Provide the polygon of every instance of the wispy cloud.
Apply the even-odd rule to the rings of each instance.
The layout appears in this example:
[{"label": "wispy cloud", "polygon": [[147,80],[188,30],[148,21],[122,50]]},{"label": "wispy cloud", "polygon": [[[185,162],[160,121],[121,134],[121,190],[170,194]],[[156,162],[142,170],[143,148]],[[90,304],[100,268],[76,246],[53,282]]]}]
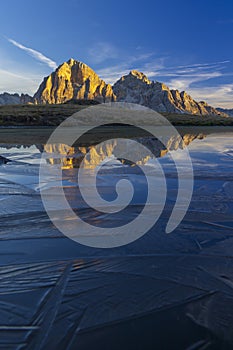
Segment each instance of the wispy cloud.
[{"label": "wispy cloud", "polygon": [[175,68],[176,69],[184,68],[191,69],[195,68],[200,69],[211,68],[215,66],[218,66],[222,64],[228,63],[231,61],[229,60],[223,60],[225,61],[220,61],[208,63],[198,63],[187,65],[182,65],[173,67],[169,67],[170,70]]},{"label": "wispy cloud", "polygon": [[229,108],[233,108],[233,84],[219,84],[221,85],[210,86],[212,87],[191,88],[189,92],[196,100],[203,100],[203,99],[209,103],[211,105],[215,107]]},{"label": "wispy cloud", "polygon": [[216,62],[206,63],[199,63],[188,65],[184,65],[172,66],[164,63],[167,58],[169,62],[168,57],[163,58],[160,58],[160,62],[159,64],[158,59],[155,59],[149,63],[144,64],[141,68],[145,71],[149,71],[151,76],[157,77],[158,76],[176,77],[183,76],[196,76],[197,74],[201,74],[215,71],[219,71],[223,70],[226,66],[227,63],[231,62],[228,60]]},{"label": "wispy cloud", "polygon": [[205,81],[215,78],[220,77],[224,75],[223,71],[226,67],[226,66],[230,61],[226,59],[225,61],[206,63],[200,63],[190,65],[174,66],[169,66],[162,69],[154,72],[156,78],[161,77],[165,83],[169,84],[169,87],[175,89],[186,89],[190,88],[193,83]]},{"label": "wispy cloud", "polygon": [[222,73],[218,72],[210,72],[208,73],[203,73],[187,75],[183,75],[181,78],[180,76],[173,79],[167,80],[166,82],[169,86],[172,89],[185,90],[190,89],[190,88],[193,83],[196,83],[219,77],[223,76],[222,75]]},{"label": "wispy cloud", "polygon": [[92,63],[98,64],[103,62],[109,59],[117,58],[118,54],[118,50],[112,44],[105,42],[97,42],[93,47],[89,49],[89,56]]},{"label": "wispy cloud", "polygon": [[[156,58],[148,54],[148,58],[145,53],[145,60],[140,56],[135,56],[130,58],[124,62],[114,66],[110,66],[103,69],[98,70],[99,75],[106,81],[111,84],[118,80],[123,75],[128,74],[130,70],[135,69],[141,71],[148,76],[152,80],[162,81],[172,89],[185,90],[196,100],[205,100],[210,104],[217,107],[233,108],[233,84],[217,84],[216,81],[213,87],[207,81],[225,76],[231,74],[224,71],[230,62],[229,60],[214,62],[195,63],[188,65],[169,66],[169,57]],[[202,86],[197,87],[200,83]]]},{"label": "wispy cloud", "polygon": [[55,69],[56,69],[57,65],[54,61],[44,55],[40,52],[33,49],[25,46],[14,40],[9,38],[7,38],[8,41],[15,46],[24,51],[33,57],[37,60],[49,66],[50,68]]},{"label": "wispy cloud", "polygon": [[30,72],[14,72],[4,69],[0,69],[0,93],[4,92],[15,93],[17,92],[22,93],[27,93],[33,95],[37,89],[42,78],[42,77],[43,76],[30,74]]},{"label": "wispy cloud", "polygon": [[[227,107],[233,107],[233,84],[229,84],[223,83],[225,77],[231,75],[228,65],[231,61],[225,60],[214,62],[194,63],[185,65],[172,65],[173,58],[168,56],[159,56],[151,52],[142,52],[141,48],[136,49],[135,54],[130,55],[123,52],[111,44],[104,42],[98,42],[89,51],[89,59],[96,65],[95,69],[102,79],[111,84],[115,83],[120,77],[129,73],[129,71],[135,69],[144,73],[151,79],[163,82],[173,89],[186,90],[191,96],[197,100],[205,100],[210,104],[214,106]],[[19,69],[5,64],[1,65],[2,57],[1,55],[0,68],[0,91],[23,92],[34,93],[43,77],[45,72],[44,71],[37,75],[33,74],[32,70],[29,71],[27,67]],[[30,55],[40,62],[45,63],[49,68],[56,69],[57,63],[45,56],[40,52],[19,43],[12,39],[6,39],[12,44]],[[112,64],[107,66],[108,59],[112,59]],[[96,69],[98,66],[102,68],[104,62],[105,68]],[[218,82],[217,78],[221,78]]]},{"label": "wispy cloud", "polygon": [[151,57],[153,54],[146,54],[127,58],[125,62],[98,70],[99,75],[109,83],[113,83],[123,75],[128,74],[129,70],[135,69],[141,71],[149,77],[150,79],[165,82],[171,89],[189,89],[193,83],[200,82],[219,77],[221,77],[226,66],[230,61],[227,60],[218,62],[204,63],[198,63],[190,65],[169,66],[165,64],[168,57],[161,57],[157,58]]},{"label": "wispy cloud", "polygon": [[[189,65],[169,66],[164,65],[164,67],[158,70],[151,69],[150,78],[162,81],[172,89],[185,90],[195,99],[198,101],[203,100],[216,107],[231,108],[233,107],[233,84],[218,84],[216,78],[220,78],[231,74],[226,72],[227,65],[231,62],[228,60],[223,61],[203,63],[197,63]],[[215,79],[214,84],[209,82],[211,79]]]},{"label": "wispy cloud", "polygon": [[154,58],[154,53],[145,53],[143,54],[127,56],[126,55],[125,59],[117,64],[105,67],[101,69],[97,69],[97,73],[101,76],[100,77],[110,84],[113,84],[124,75],[128,74],[130,70],[137,70],[142,72],[149,77],[155,77],[157,71],[161,70],[164,66],[165,57],[160,57]]}]

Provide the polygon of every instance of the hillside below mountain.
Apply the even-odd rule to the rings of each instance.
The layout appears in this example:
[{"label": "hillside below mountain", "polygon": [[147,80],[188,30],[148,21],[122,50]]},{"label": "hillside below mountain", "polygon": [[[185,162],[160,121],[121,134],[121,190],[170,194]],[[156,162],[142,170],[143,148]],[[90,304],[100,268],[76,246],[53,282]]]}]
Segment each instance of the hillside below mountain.
[{"label": "hillside below mountain", "polygon": [[[89,107],[95,101],[85,101],[89,104],[78,103],[50,104],[43,104],[37,105],[33,104],[23,105],[4,105],[0,106],[0,127],[11,126],[51,126],[55,127],[75,113],[80,111],[85,108]],[[199,115],[194,115],[185,113],[181,114],[175,113],[162,113],[173,125],[180,126],[209,126],[218,125],[218,127],[223,126],[233,126],[233,118],[228,117],[228,118],[220,116],[209,115],[204,117]],[[126,133],[128,133],[128,128],[126,128]]]}]

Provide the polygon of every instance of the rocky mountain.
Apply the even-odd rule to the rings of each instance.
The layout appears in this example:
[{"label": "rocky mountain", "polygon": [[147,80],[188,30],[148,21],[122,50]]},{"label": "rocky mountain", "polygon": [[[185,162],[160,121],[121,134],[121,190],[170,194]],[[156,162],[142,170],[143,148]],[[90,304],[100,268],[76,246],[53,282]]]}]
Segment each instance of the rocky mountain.
[{"label": "rocky mountain", "polygon": [[33,98],[27,94],[22,94],[20,95],[16,93],[15,94],[11,94],[6,92],[1,94],[0,95],[0,105],[7,105],[22,104],[33,103]]},{"label": "rocky mountain", "polygon": [[233,117],[233,109],[227,109],[221,108],[217,108],[218,111],[222,113],[224,113],[230,116],[231,117]]},{"label": "rocky mountain", "polygon": [[53,72],[49,76],[44,78],[33,98],[28,95],[9,94],[7,93],[0,95],[0,104],[20,104],[32,102],[36,104],[50,104],[73,103],[76,101],[88,101],[93,103],[97,102],[101,103],[114,101],[135,103],[146,106],[159,112],[170,113],[187,113],[197,115],[218,115],[226,117],[230,112],[226,114],[224,110],[214,108],[204,102],[197,102],[189,95],[185,91],[171,90],[164,84],[159,82],[149,80],[146,75],[133,69],[129,74],[122,77],[112,86],[103,80],[88,66],[82,62],[71,59],[62,64]]},{"label": "rocky mountain", "polygon": [[76,99],[95,100],[99,102],[110,102],[115,100],[115,98],[111,85],[104,82],[90,67],[83,63],[72,59],[62,64],[50,75],[44,79],[34,97],[35,103],[44,104],[56,104],[63,103],[69,100]]},{"label": "rocky mountain", "polygon": [[197,102],[189,95],[184,91],[180,92],[177,90],[170,90],[165,84],[158,82],[150,81],[143,73],[133,70],[128,75],[124,76],[113,85],[113,90],[117,101],[121,101],[140,104],[146,106],[159,112],[176,113],[187,113],[199,115],[221,115],[225,116],[225,114],[208,105],[206,102]]}]

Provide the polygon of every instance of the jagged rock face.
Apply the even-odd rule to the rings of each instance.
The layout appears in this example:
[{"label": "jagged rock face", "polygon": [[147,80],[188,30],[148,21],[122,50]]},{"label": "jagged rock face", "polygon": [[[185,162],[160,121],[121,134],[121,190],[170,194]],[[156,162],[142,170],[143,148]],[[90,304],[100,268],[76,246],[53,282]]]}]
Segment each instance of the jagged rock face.
[{"label": "jagged rock face", "polygon": [[62,64],[50,76],[46,77],[40,86],[34,97],[36,103],[49,104],[57,104],[65,102],[72,99],[78,99],[95,100],[101,102],[110,102],[115,100],[115,98],[111,85],[107,84],[89,67],[84,63],[70,59],[69,61]]},{"label": "jagged rock face", "polygon": [[16,93],[14,94],[7,93],[5,92],[6,93],[0,94],[0,105],[7,105],[24,104],[31,103],[33,102],[33,98],[27,94],[22,94],[20,95]]},{"label": "jagged rock face", "polygon": [[33,98],[31,96],[23,94],[22,95],[5,93],[0,95],[0,104],[25,104],[29,103],[44,104],[57,104],[64,103],[68,101],[72,103],[77,100],[81,101],[88,100],[100,102],[99,103],[116,101],[133,103],[145,106],[159,112],[170,113],[186,113],[200,115],[209,115],[227,117],[232,114],[220,109],[216,109],[203,102],[197,102],[189,95],[185,91],[171,90],[163,83],[151,81],[142,73],[135,70],[131,71],[128,75],[124,76],[113,85],[107,84],[87,65],[71,58],[70,60],[60,65],[52,74],[45,78],[39,87]]},{"label": "jagged rock face", "polygon": [[124,76],[112,86],[118,102],[127,102],[140,104],[160,112],[175,113],[187,113],[201,115],[225,115],[207,104],[208,103],[202,102],[198,103],[189,95],[184,91],[180,93],[178,90],[170,90],[165,84],[151,81],[142,73],[135,71],[131,71],[128,75]]}]

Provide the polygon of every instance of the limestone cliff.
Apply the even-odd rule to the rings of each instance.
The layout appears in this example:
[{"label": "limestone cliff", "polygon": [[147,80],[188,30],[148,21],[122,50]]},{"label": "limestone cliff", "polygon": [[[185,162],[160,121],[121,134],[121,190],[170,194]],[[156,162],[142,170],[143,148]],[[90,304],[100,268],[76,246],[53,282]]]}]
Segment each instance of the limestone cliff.
[{"label": "limestone cliff", "polygon": [[112,86],[103,80],[88,66],[82,62],[71,59],[62,64],[53,72],[49,76],[44,78],[33,98],[27,95],[9,94],[8,93],[0,94],[0,104],[19,104],[33,102],[36,104],[61,104],[67,102],[74,103],[78,101],[92,101],[93,104],[96,101],[101,103],[114,101],[134,103],[148,107],[156,111],[167,113],[185,113],[197,115],[207,115],[227,117],[230,112],[226,114],[224,110],[216,109],[203,102],[197,102],[189,95],[185,91],[171,90],[163,83],[150,81],[144,73],[133,70],[127,75],[122,77]]},{"label": "limestone cliff", "polygon": [[181,92],[177,90],[170,90],[164,83],[150,81],[143,73],[133,70],[128,75],[124,76],[113,85],[113,90],[118,101],[123,102],[135,103],[140,104],[155,110],[158,112],[173,113],[187,113],[199,115],[218,115],[227,116],[224,114],[204,102],[197,102],[189,95],[185,91]]},{"label": "limestone cliff", "polygon": [[90,67],[83,63],[72,59],[69,60],[61,65],[50,75],[44,79],[34,97],[35,103],[50,104],[57,104],[65,102],[72,99],[76,99],[95,100],[101,102],[110,102],[115,100],[115,98],[111,85],[105,83]]}]

